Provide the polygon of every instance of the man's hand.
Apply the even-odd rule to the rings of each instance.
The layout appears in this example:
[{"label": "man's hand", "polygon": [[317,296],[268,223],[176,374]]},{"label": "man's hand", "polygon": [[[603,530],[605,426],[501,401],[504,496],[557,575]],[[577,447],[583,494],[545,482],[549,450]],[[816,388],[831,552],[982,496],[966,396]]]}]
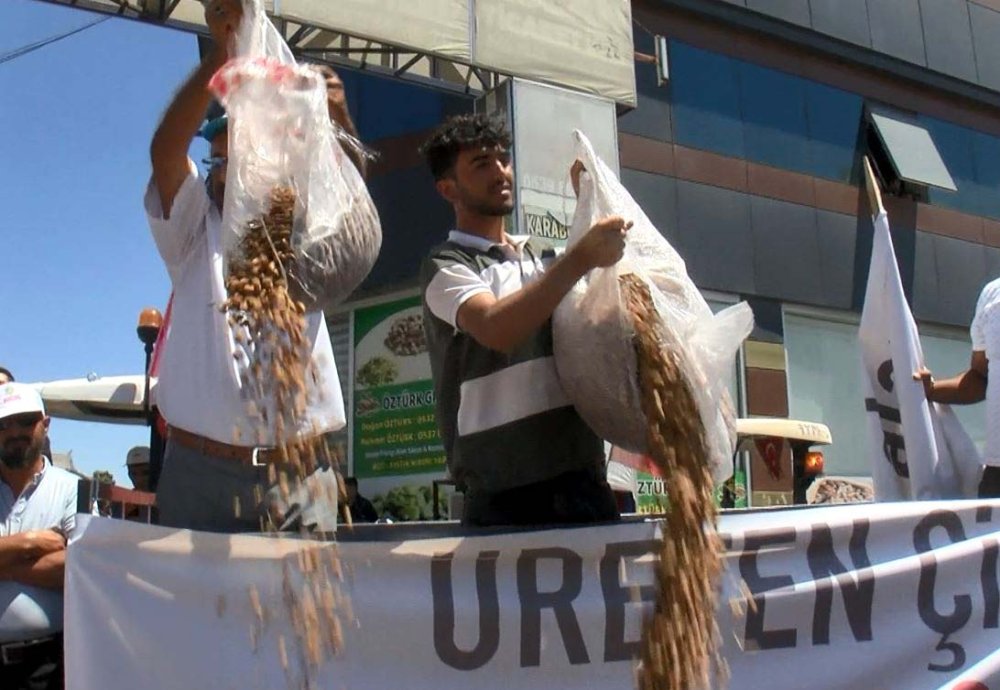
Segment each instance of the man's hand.
[{"label": "man's hand", "polygon": [[67,543],[66,537],[61,533],[53,529],[45,529],[41,530],[33,530],[23,533],[26,547],[26,557],[30,559],[34,559],[42,557],[48,554],[64,550]]},{"label": "man's hand", "polygon": [[220,51],[220,57],[224,59],[228,57],[233,48],[233,38],[242,18],[243,10],[241,0],[212,0],[205,6],[205,17],[207,25],[215,43],[216,51]]},{"label": "man's hand", "polygon": [[925,367],[921,367],[918,371],[914,372],[913,379],[922,383],[926,398],[929,400],[933,400],[933,396],[935,384],[935,380],[931,371]]},{"label": "man's hand", "polygon": [[566,258],[572,261],[582,268],[585,272],[597,267],[606,267],[614,265],[621,259],[624,251],[626,234],[633,224],[619,216],[610,216],[597,221],[578,244],[568,253]]}]

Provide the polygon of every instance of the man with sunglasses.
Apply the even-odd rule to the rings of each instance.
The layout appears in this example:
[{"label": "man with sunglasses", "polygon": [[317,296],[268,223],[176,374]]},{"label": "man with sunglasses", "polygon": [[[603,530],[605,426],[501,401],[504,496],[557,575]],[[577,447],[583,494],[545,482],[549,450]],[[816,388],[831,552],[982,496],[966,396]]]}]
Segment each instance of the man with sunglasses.
[{"label": "man with sunglasses", "polygon": [[9,383],[0,386],[0,674],[4,688],[32,690],[63,687],[62,639],[64,570],[67,539],[75,527],[78,478],[53,464],[41,451],[49,424],[40,395],[27,384]]},{"label": "man with sunglasses", "polygon": [[[226,298],[221,220],[227,173],[228,122],[224,116],[212,118],[202,127],[202,120],[212,101],[207,82],[225,62],[243,12],[239,0],[214,0],[206,3],[206,20],[215,44],[175,96],[156,131],[151,144],[152,178],[144,200],[151,230],[174,287],[172,313],[158,367],[157,406],[169,426],[162,470],[156,487],[160,524],[220,533],[301,527],[326,532],[335,530],[338,487],[333,469],[323,466],[310,476],[296,496],[281,497],[268,449],[276,440],[250,417],[233,361],[250,355],[250,346],[237,342],[219,306]],[[322,312],[306,314],[314,375],[304,425],[318,435],[341,428],[344,420],[343,404],[328,330]],[[331,117],[348,132],[354,132],[340,80],[331,70],[323,72]],[[202,180],[187,151],[197,133],[210,142],[207,180]]]}]

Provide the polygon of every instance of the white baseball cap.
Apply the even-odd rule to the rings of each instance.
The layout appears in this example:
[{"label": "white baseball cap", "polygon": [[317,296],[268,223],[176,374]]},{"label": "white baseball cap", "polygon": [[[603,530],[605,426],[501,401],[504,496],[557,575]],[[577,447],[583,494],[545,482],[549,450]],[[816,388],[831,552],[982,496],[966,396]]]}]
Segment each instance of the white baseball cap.
[{"label": "white baseball cap", "polygon": [[149,464],[150,460],[150,449],[145,446],[137,446],[130,449],[127,454],[126,466]]},{"label": "white baseball cap", "polygon": [[12,382],[0,386],[0,419],[24,413],[38,413],[45,414],[44,404],[41,397],[33,386],[23,383]]}]

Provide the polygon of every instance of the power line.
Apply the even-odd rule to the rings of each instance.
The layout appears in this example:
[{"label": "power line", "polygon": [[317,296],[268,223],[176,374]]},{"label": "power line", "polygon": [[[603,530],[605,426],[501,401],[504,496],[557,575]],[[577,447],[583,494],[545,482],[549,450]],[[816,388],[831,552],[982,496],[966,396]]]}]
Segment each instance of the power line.
[{"label": "power line", "polygon": [[0,55],[0,65],[45,47],[88,29],[113,17],[105,16],[77,28],[12,50]]}]

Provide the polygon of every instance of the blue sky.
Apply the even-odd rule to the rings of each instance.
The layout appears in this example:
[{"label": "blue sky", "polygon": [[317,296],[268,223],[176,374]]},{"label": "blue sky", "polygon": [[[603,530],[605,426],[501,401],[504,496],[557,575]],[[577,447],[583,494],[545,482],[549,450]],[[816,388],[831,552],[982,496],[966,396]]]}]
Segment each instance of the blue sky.
[{"label": "blue sky", "polygon": [[[0,273],[0,361],[23,382],[85,377],[92,371],[103,376],[141,373],[144,354],[134,330],[138,313],[145,306],[165,307],[170,283],[150,237],[141,199],[149,175],[148,146],[151,135],[171,95],[199,60],[195,36],[115,18],[69,38],[0,65],[0,227],[2,266]],[[72,451],[76,467],[87,474],[99,469],[111,470],[121,484],[129,485],[123,465],[129,447],[149,442],[146,428],[53,420],[50,434],[54,451]],[[98,15],[33,0],[0,1],[0,54],[86,24]]]}]

